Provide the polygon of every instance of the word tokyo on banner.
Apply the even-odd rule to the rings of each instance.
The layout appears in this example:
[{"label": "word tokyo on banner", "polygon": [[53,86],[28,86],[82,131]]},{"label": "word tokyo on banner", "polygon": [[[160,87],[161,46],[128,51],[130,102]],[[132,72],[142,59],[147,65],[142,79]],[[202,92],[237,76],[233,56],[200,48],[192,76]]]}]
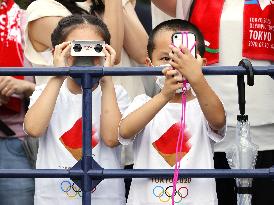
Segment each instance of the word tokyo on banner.
[{"label": "word tokyo on banner", "polygon": [[264,7],[261,6],[259,0],[245,0],[244,13],[244,29],[243,38],[243,56],[252,59],[265,60],[269,60],[274,61],[274,5],[273,1],[269,1],[269,4]]}]

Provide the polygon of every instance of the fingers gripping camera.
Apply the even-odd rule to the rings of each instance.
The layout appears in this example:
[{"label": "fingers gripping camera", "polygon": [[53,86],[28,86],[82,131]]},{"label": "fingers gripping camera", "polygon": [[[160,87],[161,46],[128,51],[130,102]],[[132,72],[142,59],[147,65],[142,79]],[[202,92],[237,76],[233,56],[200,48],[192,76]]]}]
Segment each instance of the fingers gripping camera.
[{"label": "fingers gripping camera", "polygon": [[105,47],[105,43],[104,41],[88,40],[74,40],[73,42],[72,40],[71,55],[72,56],[105,56],[103,49]]}]

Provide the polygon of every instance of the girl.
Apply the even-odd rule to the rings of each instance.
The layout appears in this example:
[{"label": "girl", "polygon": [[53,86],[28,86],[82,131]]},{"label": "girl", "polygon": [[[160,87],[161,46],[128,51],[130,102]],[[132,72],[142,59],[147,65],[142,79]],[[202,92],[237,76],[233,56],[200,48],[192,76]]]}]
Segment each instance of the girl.
[{"label": "girl", "polygon": [[[39,149],[37,159],[37,169],[61,169],[73,167],[82,155],[82,105],[82,91],[80,86],[71,77],[55,76],[50,79],[47,85],[38,86],[31,98],[30,108],[26,115],[24,123],[25,131],[30,135],[34,137],[40,137]],[[120,86],[114,86],[111,77],[103,77],[100,81],[100,85],[94,86],[92,96],[93,101],[92,114],[92,139],[93,157],[103,168],[120,168],[119,155],[119,150],[117,136],[117,128],[123,112],[127,107],[129,103],[128,97],[124,89]],[[58,24],[51,37],[52,44],[55,48],[53,57],[54,59],[54,66],[72,66],[75,60],[70,54],[71,46],[70,42],[74,40],[100,40],[110,44],[110,35],[106,26],[100,19],[87,15],[76,15],[63,18]],[[46,205],[51,204],[60,205],[67,204],[72,205],[81,204],[81,191],[73,182],[68,179],[36,179],[35,205]],[[92,195],[92,204],[120,205],[125,203],[124,194],[124,187],[122,178],[121,179],[105,180],[97,186]],[[108,45],[105,46],[104,52],[106,56],[104,66],[113,66],[115,59],[115,50]],[[97,65],[100,61],[99,57],[91,57],[91,61]]]}]

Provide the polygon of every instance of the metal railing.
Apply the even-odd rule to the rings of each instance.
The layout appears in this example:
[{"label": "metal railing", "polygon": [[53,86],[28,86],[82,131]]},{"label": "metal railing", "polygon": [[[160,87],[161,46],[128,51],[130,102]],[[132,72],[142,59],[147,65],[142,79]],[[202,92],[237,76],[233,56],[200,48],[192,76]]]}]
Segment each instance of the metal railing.
[{"label": "metal railing", "polygon": [[[28,169],[0,169],[0,178],[70,178],[75,181],[80,187],[83,193],[82,200],[83,205],[91,205],[91,189],[95,186],[102,180],[108,178],[148,178],[159,177],[168,178],[173,176],[173,170],[161,169],[156,170],[156,169],[151,170],[147,169],[142,170],[140,169],[129,170],[117,169],[103,169],[92,158],[91,140],[90,135],[92,128],[91,129],[92,93],[92,79],[109,75],[109,76],[148,75],[161,75],[162,67],[124,67],[116,68],[88,67],[44,68],[0,68],[0,76],[14,76],[18,75],[29,76],[37,75],[39,76],[68,75],[82,78],[83,98],[82,104],[83,126],[83,158],[74,167],[68,170],[56,169],[38,169],[34,170]],[[180,169],[179,177],[205,178],[274,178],[274,167],[267,169],[209,169]],[[248,74],[247,70],[240,66],[213,66],[209,67],[204,67],[202,72],[206,75],[246,75]],[[254,66],[254,75],[265,75],[274,76],[274,66]]]}]

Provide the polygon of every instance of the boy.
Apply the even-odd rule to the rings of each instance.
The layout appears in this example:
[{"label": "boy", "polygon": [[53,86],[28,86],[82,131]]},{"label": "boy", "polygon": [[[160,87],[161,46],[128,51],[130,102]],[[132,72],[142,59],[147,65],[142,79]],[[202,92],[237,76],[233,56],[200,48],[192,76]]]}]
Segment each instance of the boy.
[{"label": "boy", "polygon": [[[177,74],[178,70],[186,80],[187,79],[195,93],[195,97],[189,87],[185,93],[186,99],[186,127],[189,134],[184,133],[184,141],[182,153],[180,153],[181,169],[210,169],[214,167],[213,162],[212,143],[219,141],[224,137],[225,127],[225,113],[222,103],[207,83],[202,73],[201,68],[203,64],[203,59],[199,56],[204,54],[205,47],[203,37],[197,28],[193,25],[186,21],[175,19],[160,23],[152,32],[149,38],[148,47],[148,55],[147,64],[151,66],[157,66],[169,63],[174,68],[165,68],[163,72],[166,78],[161,92],[152,98],[145,95],[137,96],[126,111],[120,124],[119,135],[119,139],[122,144],[126,144],[134,139],[135,161],[134,168],[141,169],[172,169],[176,162],[176,145],[180,129],[180,119],[182,111],[182,85],[181,80]],[[128,201],[128,205],[157,204],[171,204],[172,188],[173,190],[172,179],[153,178],[151,179],[133,179]],[[197,179],[188,178],[186,179],[179,179],[175,193],[175,204],[210,205],[217,204],[215,181],[214,179]],[[179,31],[192,31],[196,36],[197,60],[193,57],[188,49],[182,47],[179,49],[171,45],[171,38],[172,34]]]}]

